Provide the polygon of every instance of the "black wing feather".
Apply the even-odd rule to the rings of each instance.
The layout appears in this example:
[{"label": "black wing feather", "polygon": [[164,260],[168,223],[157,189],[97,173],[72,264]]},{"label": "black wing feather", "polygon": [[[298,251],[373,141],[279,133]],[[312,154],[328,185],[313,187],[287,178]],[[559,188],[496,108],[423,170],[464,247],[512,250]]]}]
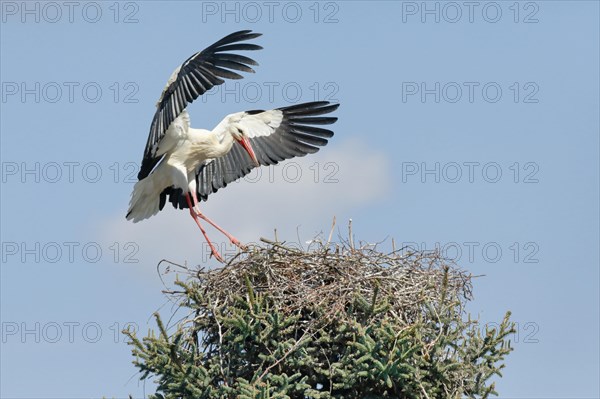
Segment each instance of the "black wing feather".
[{"label": "black wing feather", "polygon": [[[322,146],[326,145],[334,133],[330,130],[312,126],[313,124],[324,125],[332,124],[338,119],[334,117],[316,117],[335,111],[340,104],[332,104],[326,101],[320,101],[279,108],[283,113],[283,118],[279,127],[270,135],[251,138],[250,141],[260,164],[264,166],[276,164],[282,160],[317,152]],[[230,152],[221,158],[214,159],[202,165],[196,174],[198,200],[207,200],[209,195],[216,192],[230,183],[248,174],[255,166],[247,153],[236,141]],[[181,190],[168,189],[164,191],[170,196],[170,201],[177,208],[187,208],[187,204]],[[247,114],[254,115],[265,111],[248,111]]]},{"label": "black wing feather", "polygon": [[235,50],[258,50],[263,48],[259,45],[238,42],[249,40],[260,36],[260,33],[253,33],[249,30],[243,30],[226,36],[200,52],[191,56],[182,64],[175,80],[165,91],[159,103],[155,114],[153,118],[138,178],[140,180],[148,176],[163,156],[156,156],[156,149],[171,124],[187,106],[200,96],[213,87],[225,83],[221,78],[232,79],[242,79],[241,75],[231,69],[251,73],[255,71],[248,65],[258,65],[256,61],[244,56],[224,52]]}]

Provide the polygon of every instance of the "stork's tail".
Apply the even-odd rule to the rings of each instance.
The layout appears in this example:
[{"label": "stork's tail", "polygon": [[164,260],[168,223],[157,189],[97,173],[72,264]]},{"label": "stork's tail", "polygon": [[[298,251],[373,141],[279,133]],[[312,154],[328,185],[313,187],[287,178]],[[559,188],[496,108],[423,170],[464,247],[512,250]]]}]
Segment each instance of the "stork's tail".
[{"label": "stork's tail", "polygon": [[134,223],[143,220],[152,216],[159,212],[160,195],[160,191],[158,191],[154,180],[155,176],[154,174],[150,174],[150,175],[136,183],[132,193],[129,205],[129,209],[126,216],[126,220],[132,220]]}]

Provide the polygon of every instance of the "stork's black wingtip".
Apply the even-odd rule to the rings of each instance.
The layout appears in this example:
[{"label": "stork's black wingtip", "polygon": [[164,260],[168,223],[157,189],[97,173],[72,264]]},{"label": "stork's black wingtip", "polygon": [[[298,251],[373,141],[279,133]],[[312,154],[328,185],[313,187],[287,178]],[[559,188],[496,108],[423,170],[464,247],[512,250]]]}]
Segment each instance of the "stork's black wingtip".
[{"label": "stork's black wingtip", "polygon": [[244,40],[247,40],[256,38],[262,36],[262,33],[254,32],[251,30],[244,30],[233,33],[236,36],[244,36]]},{"label": "stork's black wingtip", "polygon": [[239,32],[243,32],[245,34],[252,34],[254,38],[255,37],[258,37],[263,35],[263,34],[258,32],[254,32],[250,29],[241,31]]},{"label": "stork's black wingtip", "polygon": [[313,103],[316,109],[317,108],[327,108],[328,112],[332,112],[338,109],[340,105],[340,103],[336,103],[329,101],[319,101]]}]

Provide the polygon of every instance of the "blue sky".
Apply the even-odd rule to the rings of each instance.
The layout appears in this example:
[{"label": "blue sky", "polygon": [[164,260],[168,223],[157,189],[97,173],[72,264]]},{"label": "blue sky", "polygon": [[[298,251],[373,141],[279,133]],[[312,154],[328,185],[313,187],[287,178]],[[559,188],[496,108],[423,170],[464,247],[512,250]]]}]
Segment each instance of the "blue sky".
[{"label": "blue sky", "polygon": [[[502,398],[594,398],[599,396],[599,80],[599,5],[596,1],[478,2],[258,2],[249,3],[140,1],[124,2],[27,3],[2,2],[1,47],[2,266],[0,287],[2,334],[0,397],[9,398],[141,397],[152,391],[152,383],[138,384],[129,349],[118,331],[131,322],[143,333],[155,326],[150,317],[157,308],[170,312],[155,266],[163,257],[179,263],[212,265],[198,230],[187,214],[169,209],[140,224],[126,223],[124,216],[157,98],[174,68],[192,54],[235,30],[250,29],[265,34],[256,41],[265,49],[252,55],[260,64],[255,73],[212,92],[188,107],[194,127],[211,128],[228,113],[322,99],[341,102],[333,140],[318,154],[255,173],[213,196],[202,209],[241,240],[249,242],[278,231],[280,239],[303,242],[328,230],[334,215],[342,235],[351,217],[356,238],[372,243],[390,238],[429,249],[440,247],[476,276],[470,311],[484,322],[498,321],[510,309],[519,330],[503,376],[496,384]],[[208,232],[227,254],[232,251],[213,229]]]}]

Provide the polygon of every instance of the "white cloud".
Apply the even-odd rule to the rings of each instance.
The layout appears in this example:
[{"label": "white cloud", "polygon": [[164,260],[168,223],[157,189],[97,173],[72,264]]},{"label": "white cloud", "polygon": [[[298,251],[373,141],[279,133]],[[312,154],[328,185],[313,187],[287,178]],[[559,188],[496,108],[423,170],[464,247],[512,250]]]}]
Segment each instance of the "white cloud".
[{"label": "white cloud", "polygon": [[[371,149],[361,140],[348,140],[334,147],[330,146],[316,154],[291,160],[269,168],[262,168],[213,195],[199,207],[206,215],[243,242],[257,241],[261,236],[273,238],[273,229],[277,227],[279,239],[296,240],[296,228],[302,226],[303,239],[310,239],[314,233],[323,230],[328,231],[333,216],[349,212],[356,207],[375,202],[385,196],[390,180],[390,163],[383,153]],[[187,212],[177,211],[167,204],[164,210],[154,217],[135,224],[126,221],[122,214],[106,222],[101,229],[101,239],[106,241],[133,242],[138,243],[140,262],[155,264],[159,259],[166,258],[176,262],[204,263],[207,249],[201,233]],[[227,253],[234,253],[224,236],[207,224],[203,223],[211,240]]]}]

